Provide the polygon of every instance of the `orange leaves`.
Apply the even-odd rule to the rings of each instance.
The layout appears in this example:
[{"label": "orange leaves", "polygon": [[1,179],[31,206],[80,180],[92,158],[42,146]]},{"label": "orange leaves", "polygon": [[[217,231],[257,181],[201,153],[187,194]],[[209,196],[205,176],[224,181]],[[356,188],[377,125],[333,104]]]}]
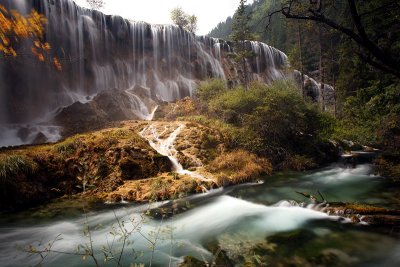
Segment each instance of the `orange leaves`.
[{"label": "orange leaves", "polygon": [[[45,61],[45,57],[44,54],[49,52],[51,48],[50,44],[46,42],[45,43],[41,43],[41,42],[36,40],[36,41],[33,42],[34,46],[31,49],[32,53],[37,57],[39,61],[43,62]],[[58,68],[56,67],[56,69],[60,69]]]},{"label": "orange leaves", "polygon": [[38,61],[44,62],[45,60],[44,55],[40,52],[34,47],[32,47],[31,50],[34,55],[40,60]]},{"label": "orange leaves", "polygon": [[0,4],[0,12],[6,14],[8,14],[8,12],[3,5]]},{"label": "orange leaves", "polygon": [[53,60],[53,64],[55,68],[59,71],[63,70],[62,69],[61,63],[59,62],[58,58],[54,57]]},{"label": "orange leaves", "polygon": [[[16,46],[21,40],[27,40],[33,43],[32,44],[31,50],[33,54],[39,61],[44,62],[51,49],[50,44],[42,41],[43,39],[45,27],[47,20],[44,15],[40,14],[33,9],[29,14],[25,16],[14,10],[7,11],[7,10],[4,6],[0,4],[0,55],[17,57]],[[53,58],[53,64],[57,70],[61,70],[61,63]]]},{"label": "orange leaves", "polygon": [[42,44],[42,49],[45,51],[49,51],[51,48],[50,44],[47,42],[46,42]]}]

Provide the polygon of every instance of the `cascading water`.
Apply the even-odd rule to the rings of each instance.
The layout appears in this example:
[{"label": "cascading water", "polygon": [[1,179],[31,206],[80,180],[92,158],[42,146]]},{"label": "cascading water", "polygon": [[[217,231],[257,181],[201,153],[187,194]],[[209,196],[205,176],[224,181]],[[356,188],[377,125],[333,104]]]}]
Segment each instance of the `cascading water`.
[{"label": "cascading water", "polygon": [[284,69],[280,66],[284,66],[287,62],[287,56],[282,52],[277,49],[260,42],[252,41],[248,41],[254,54],[255,55],[247,60],[250,65],[252,72],[252,80],[258,80],[264,82],[270,82],[275,80],[284,78],[285,76]]},{"label": "cascading water", "polygon": [[[174,146],[174,142],[177,136],[185,125],[181,124],[174,129],[170,129],[168,126],[164,126],[164,129],[159,134],[157,129],[154,125],[150,125],[144,128],[140,133],[140,135],[148,140],[150,145],[159,153],[164,156],[168,156],[173,166],[174,171],[178,172],[183,170],[182,165],[178,161],[176,157],[177,153],[178,153]],[[163,138],[160,136],[166,136],[164,135],[168,134],[167,138]]]},{"label": "cascading water", "polygon": [[[200,174],[196,172],[190,171],[183,168],[182,164],[180,164],[177,158],[178,151],[176,149],[174,143],[177,137],[181,131],[185,126],[184,124],[179,124],[175,125],[173,124],[165,125],[161,125],[157,126],[153,124],[149,124],[148,126],[143,129],[139,134],[148,141],[151,147],[152,147],[160,154],[168,157],[172,163],[173,169],[176,173],[185,174],[197,179],[204,181],[212,181],[211,179],[207,178]],[[160,132],[159,128],[163,129]]]},{"label": "cascading water", "polygon": [[294,78],[298,84],[300,88],[303,87],[305,95],[309,97],[316,102],[322,103],[326,106],[330,106],[335,105],[335,93],[334,89],[331,85],[327,84],[319,83],[312,78],[307,75],[302,75],[300,71],[295,70],[293,73]]},{"label": "cascading water", "polygon": [[[233,49],[223,40],[200,36],[196,36],[176,26],[170,25],[152,25],[142,22],[132,22],[117,16],[104,15],[100,12],[79,7],[71,0],[59,0],[55,1],[39,0],[28,2],[24,1],[0,0],[7,9],[17,9],[23,13],[33,8],[45,15],[48,21],[46,28],[45,38],[52,46],[49,58],[57,57],[62,65],[62,71],[58,72],[50,63],[40,63],[30,52],[30,47],[21,45],[16,59],[0,60],[0,125],[6,129],[11,123],[15,129],[18,125],[35,124],[51,121],[52,116],[63,107],[78,101],[86,102],[100,92],[113,89],[128,90],[140,99],[149,98],[155,101],[169,101],[193,95],[198,81],[211,77],[218,77],[224,79],[235,79],[230,72],[235,69],[232,61],[227,55]],[[252,42],[251,47],[255,50],[257,66],[253,67],[253,59],[248,62],[254,72],[253,78],[267,82],[281,77],[282,71],[286,65],[286,56],[281,52],[262,43]],[[148,118],[153,106],[137,105],[136,112],[139,118]],[[144,96],[134,88],[149,88],[149,93]],[[29,141],[18,139],[14,143],[23,143]],[[0,139],[0,146],[5,144]]]}]

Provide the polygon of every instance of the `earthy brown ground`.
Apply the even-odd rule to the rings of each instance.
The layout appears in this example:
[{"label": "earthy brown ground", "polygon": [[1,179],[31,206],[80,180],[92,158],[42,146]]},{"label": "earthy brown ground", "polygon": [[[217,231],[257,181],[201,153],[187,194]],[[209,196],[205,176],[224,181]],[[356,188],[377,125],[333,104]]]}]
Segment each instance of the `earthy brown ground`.
[{"label": "earthy brown ground", "polygon": [[[211,161],[225,152],[223,137],[218,131],[193,122],[135,121],[124,121],[115,127],[72,136],[58,143],[2,149],[0,153],[0,178],[1,200],[0,207],[5,209],[35,205],[57,197],[79,194],[83,197],[101,201],[118,201],[122,200],[137,201],[144,201],[177,198],[192,193],[203,192],[211,188],[220,186],[217,175],[207,172],[205,166]],[[141,136],[140,131],[151,125],[163,133],[159,138],[167,138],[176,127],[183,125],[181,132],[177,135],[174,145],[177,151],[177,157],[184,167],[195,173],[194,177],[187,174],[178,174],[174,172],[170,160],[165,156],[161,155],[150,146],[148,141]],[[248,176],[251,180],[258,177]]]}]

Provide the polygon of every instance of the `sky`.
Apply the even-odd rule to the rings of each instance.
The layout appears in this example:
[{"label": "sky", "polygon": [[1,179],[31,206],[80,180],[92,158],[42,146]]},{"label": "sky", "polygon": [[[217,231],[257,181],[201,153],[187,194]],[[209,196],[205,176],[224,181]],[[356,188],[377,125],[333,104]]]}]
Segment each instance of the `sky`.
[{"label": "sky", "polygon": [[[105,0],[106,4],[104,8],[101,11],[107,14],[117,15],[137,21],[143,21],[154,24],[171,24],[170,12],[173,8],[178,7],[182,8],[185,13],[197,15],[198,20],[198,30],[196,34],[201,35],[205,35],[211,31],[220,21],[225,21],[228,16],[232,16],[237,8],[240,0]],[[73,0],[79,5],[87,7],[86,0]],[[253,3],[253,0],[248,0],[247,4]]]}]

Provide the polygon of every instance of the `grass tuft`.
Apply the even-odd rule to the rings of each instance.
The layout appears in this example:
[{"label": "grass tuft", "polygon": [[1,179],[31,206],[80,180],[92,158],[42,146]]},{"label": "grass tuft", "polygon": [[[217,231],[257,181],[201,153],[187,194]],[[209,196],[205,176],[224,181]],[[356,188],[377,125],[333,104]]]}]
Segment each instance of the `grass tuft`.
[{"label": "grass tuft", "polygon": [[5,188],[9,186],[15,186],[16,178],[21,175],[30,175],[36,172],[38,167],[36,163],[24,156],[18,155],[11,155],[0,158],[0,187]]},{"label": "grass tuft", "polygon": [[258,157],[253,154],[243,150],[238,150],[222,154],[216,158],[208,165],[207,169],[212,172],[217,173],[218,181],[219,185],[235,184],[253,181],[262,174],[265,173],[270,174],[272,171],[272,165],[267,159]]}]

